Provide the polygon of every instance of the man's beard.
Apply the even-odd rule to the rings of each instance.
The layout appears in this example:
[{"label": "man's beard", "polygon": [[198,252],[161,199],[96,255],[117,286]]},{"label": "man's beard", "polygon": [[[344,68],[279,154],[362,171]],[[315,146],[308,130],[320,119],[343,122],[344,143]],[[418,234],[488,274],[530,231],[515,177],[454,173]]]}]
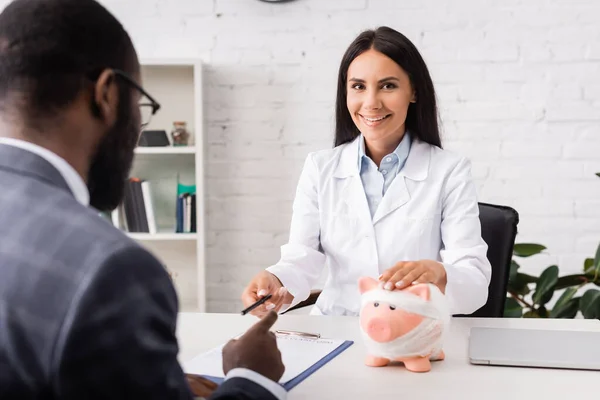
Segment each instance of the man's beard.
[{"label": "man's beard", "polygon": [[118,108],[118,117],[114,127],[109,130],[98,147],[96,155],[92,161],[88,175],[88,187],[90,194],[90,205],[100,211],[112,211],[121,203],[124,193],[125,184],[130,172],[134,155],[134,150],[137,144],[139,136],[139,124],[132,115],[130,108],[130,97],[126,91],[122,91]]}]

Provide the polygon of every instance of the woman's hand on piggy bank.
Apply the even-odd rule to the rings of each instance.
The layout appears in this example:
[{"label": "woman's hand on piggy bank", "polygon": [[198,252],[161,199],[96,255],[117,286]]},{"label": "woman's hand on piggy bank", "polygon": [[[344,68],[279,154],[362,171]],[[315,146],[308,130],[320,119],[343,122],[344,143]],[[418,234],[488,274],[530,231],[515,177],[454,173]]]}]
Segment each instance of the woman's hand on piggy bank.
[{"label": "woman's hand on piggy bank", "polygon": [[269,294],[273,295],[270,299],[250,312],[250,314],[257,316],[261,318],[267,314],[271,310],[278,312],[281,310],[282,306],[291,304],[293,297],[282,284],[276,276],[266,271],[262,271],[253,278],[244,291],[242,295],[242,300],[244,307],[248,307]]},{"label": "woman's hand on piggy bank", "polygon": [[432,260],[421,260],[417,261],[399,262],[384,272],[379,278],[380,283],[382,284],[384,289],[390,290],[397,289],[403,289],[409,286],[413,283],[431,283],[437,286],[443,294],[445,291],[447,277],[446,272],[442,263]]}]

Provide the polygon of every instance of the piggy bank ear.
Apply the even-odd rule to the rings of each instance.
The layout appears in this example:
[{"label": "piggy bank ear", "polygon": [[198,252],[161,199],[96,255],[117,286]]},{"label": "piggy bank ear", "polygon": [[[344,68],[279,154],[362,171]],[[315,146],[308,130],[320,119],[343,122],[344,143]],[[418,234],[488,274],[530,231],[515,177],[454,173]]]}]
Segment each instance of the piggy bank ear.
[{"label": "piggy bank ear", "polygon": [[420,297],[424,300],[429,302],[430,296],[430,289],[428,284],[417,284],[410,286],[405,290]]},{"label": "piggy bank ear", "polygon": [[370,277],[361,277],[358,282],[359,286],[359,289],[361,294],[373,289],[377,287],[378,286],[378,282],[374,279]]}]

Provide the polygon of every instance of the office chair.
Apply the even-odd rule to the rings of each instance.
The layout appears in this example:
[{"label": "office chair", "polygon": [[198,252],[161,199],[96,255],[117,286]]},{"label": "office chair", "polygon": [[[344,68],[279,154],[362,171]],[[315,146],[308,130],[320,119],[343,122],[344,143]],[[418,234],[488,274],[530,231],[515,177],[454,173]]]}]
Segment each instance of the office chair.
[{"label": "office chair", "polygon": [[[472,314],[464,315],[454,315],[458,317],[490,317],[497,318],[503,316],[508,281],[519,216],[515,209],[510,207],[485,203],[479,203],[479,209],[483,240],[488,244],[487,256],[492,268],[492,273],[487,303]],[[313,290],[307,299],[284,312],[284,314],[291,311],[315,304],[322,290]]]},{"label": "office chair", "polygon": [[483,239],[488,245],[487,257],[492,267],[492,273],[487,301],[485,305],[470,315],[455,315],[459,317],[490,317],[497,318],[503,316],[511,262],[519,218],[518,213],[511,207],[483,203],[479,203],[479,208]]}]

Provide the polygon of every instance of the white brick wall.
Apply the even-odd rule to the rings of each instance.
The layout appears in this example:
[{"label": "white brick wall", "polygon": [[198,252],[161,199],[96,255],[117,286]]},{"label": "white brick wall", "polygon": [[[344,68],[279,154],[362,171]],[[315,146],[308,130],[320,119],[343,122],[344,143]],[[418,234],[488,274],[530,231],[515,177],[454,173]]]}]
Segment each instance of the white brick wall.
[{"label": "white brick wall", "polygon": [[341,55],[357,33],[366,28],[387,24],[405,33],[421,50],[429,66],[438,91],[445,146],[471,158],[482,201],[513,205],[521,214],[519,241],[535,241],[549,246],[548,254],[523,263],[532,274],[551,263],[559,263],[562,273],[579,272],[584,258],[592,255],[600,239],[600,180],[593,175],[600,170],[600,43],[600,4],[594,0],[539,0],[533,1],[453,0],[298,0],[290,4],[270,5],[254,0],[145,0],[143,8],[138,0],[103,0],[129,28],[141,55],[148,57],[204,56],[208,64],[206,111],[208,130],[208,253],[209,307],[211,311],[236,311],[239,306],[239,294],[250,276],[278,259],[279,247],[287,238],[291,204],[303,159],[309,151],[331,146],[336,75]]},{"label": "white brick wall", "polygon": [[429,66],[439,94],[445,146],[471,158],[482,201],[511,205],[519,211],[521,219],[518,241],[535,241],[549,246],[548,254],[524,263],[532,274],[557,261],[563,274],[580,271],[584,257],[591,257],[600,239],[600,179],[593,174],[600,171],[600,4],[597,0],[300,0],[289,4],[271,5],[255,0],[101,0],[125,23],[142,57],[204,57],[208,64],[206,106],[208,153],[208,291],[210,311],[237,311],[240,292],[251,275],[278,259],[279,247],[287,238],[294,189],[304,157],[309,151],[331,146],[337,67],[344,50],[361,30],[385,24],[404,32],[419,47]]}]

